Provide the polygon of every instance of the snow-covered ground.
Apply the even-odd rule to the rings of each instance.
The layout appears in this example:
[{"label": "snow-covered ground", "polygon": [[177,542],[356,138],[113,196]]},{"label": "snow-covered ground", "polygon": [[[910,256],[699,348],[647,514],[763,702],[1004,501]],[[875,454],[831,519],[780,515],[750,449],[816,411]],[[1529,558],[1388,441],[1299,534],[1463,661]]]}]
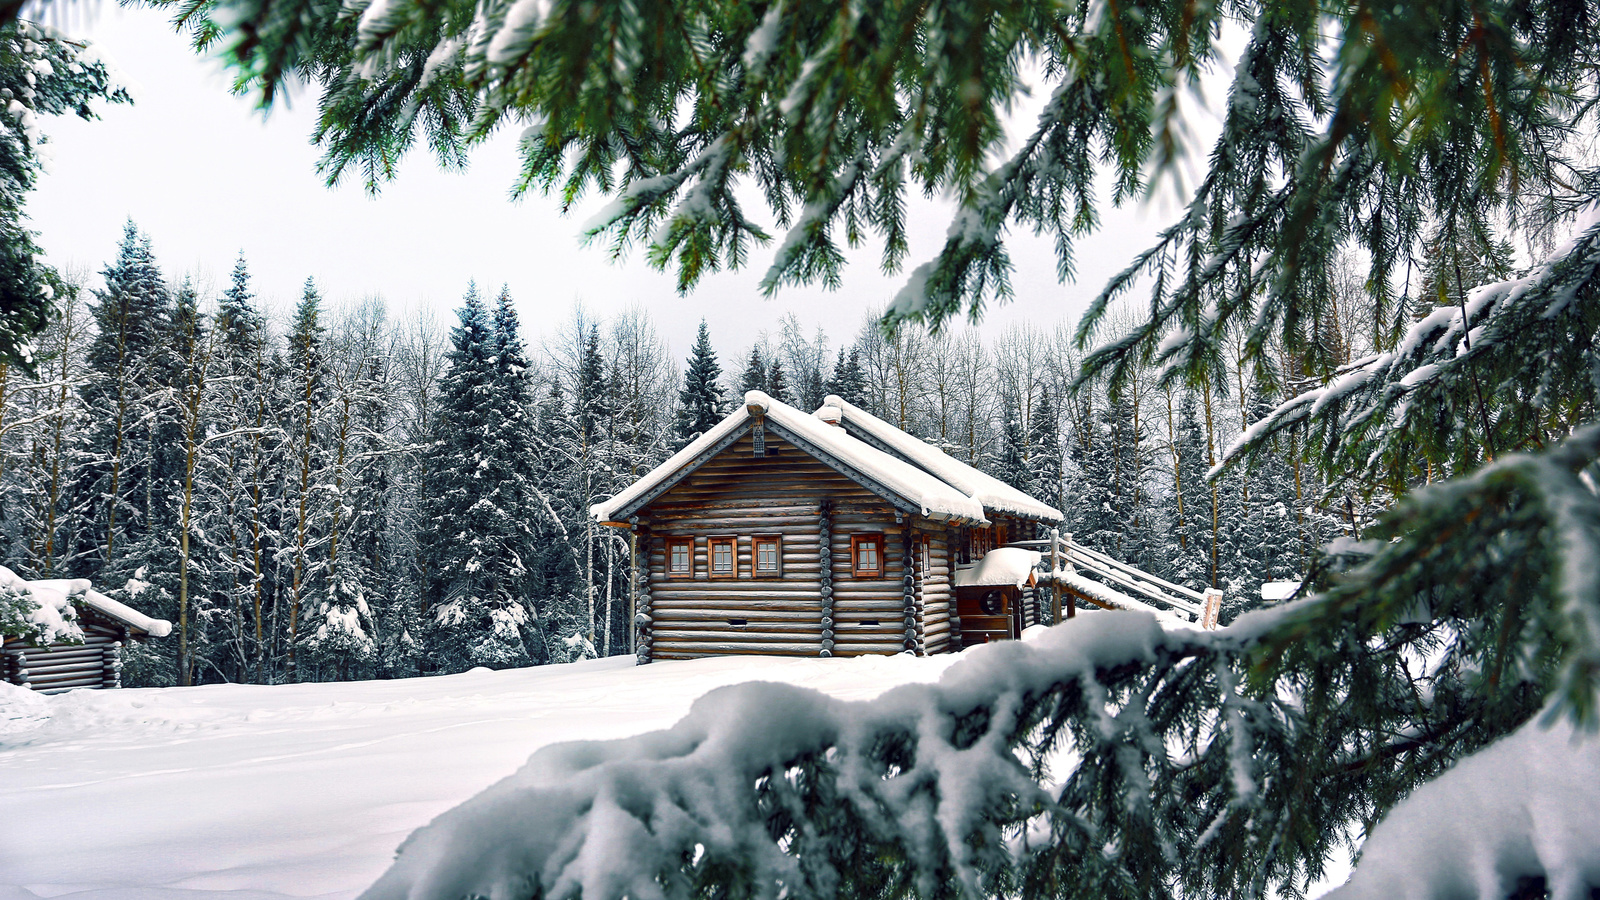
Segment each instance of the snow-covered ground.
[{"label": "snow-covered ground", "polygon": [[0,682],[0,900],[59,897],[130,900],[266,900],[285,897],[351,898],[378,878],[408,833],[518,769],[534,750],[552,742],[622,737],[669,726],[685,714],[694,700],[715,687],[757,679],[804,685],[844,699],[867,699],[899,684],[935,681],[958,656],[917,659],[903,656],[829,660],[741,658],[660,663],[636,668],[631,657],[539,668],[392,681],[274,686],[221,685],[187,688],[73,692],[46,698]]}]

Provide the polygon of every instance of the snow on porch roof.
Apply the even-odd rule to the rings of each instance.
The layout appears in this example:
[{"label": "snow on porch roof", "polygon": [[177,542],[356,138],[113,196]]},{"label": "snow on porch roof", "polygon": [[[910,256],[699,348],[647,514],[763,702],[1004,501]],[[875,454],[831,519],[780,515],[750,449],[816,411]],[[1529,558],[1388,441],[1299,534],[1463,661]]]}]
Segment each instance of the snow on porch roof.
[{"label": "snow on porch roof", "polygon": [[902,456],[981,503],[986,511],[995,511],[1059,523],[1064,517],[1062,513],[998,479],[952,457],[935,447],[901,430],[835,395],[828,395],[817,415],[830,406],[838,408],[846,425],[853,425]]},{"label": "snow on porch roof", "polygon": [[981,502],[916,466],[850,435],[844,428],[828,425],[800,410],[776,400],[761,391],[746,392],[743,403],[729,416],[634,483],[608,500],[591,505],[590,514],[602,521],[610,521],[656,487],[752,419],[749,407],[763,408],[765,419],[831,455],[917,507],[923,515],[938,519],[953,519],[987,525]]},{"label": "snow on porch roof", "polygon": [[989,551],[976,565],[955,570],[954,587],[995,586],[1008,586],[1021,587],[1029,582],[1042,557],[1040,552],[1014,547],[1000,547]]}]

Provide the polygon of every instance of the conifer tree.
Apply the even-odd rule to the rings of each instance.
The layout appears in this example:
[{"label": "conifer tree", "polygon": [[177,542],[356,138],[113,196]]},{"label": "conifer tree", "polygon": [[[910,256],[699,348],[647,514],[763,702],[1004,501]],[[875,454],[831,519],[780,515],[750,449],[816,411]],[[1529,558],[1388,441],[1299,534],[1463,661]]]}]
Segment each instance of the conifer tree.
[{"label": "conifer tree", "polygon": [[1027,431],[1022,419],[1020,404],[1014,392],[1007,391],[1002,397],[1002,421],[999,451],[993,466],[993,475],[1025,493],[1032,492],[1033,480],[1027,457]]},{"label": "conifer tree", "polygon": [[679,401],[674,427],[679,447],[685,445],[707,431],[723,418],[725,403],[720,379],[722,371],[710,342],[706,321],[702,319],[685,371],[683,386],[678,395]]},{"label": "conifer tree", "polygon": [[240,679],[259,678],[259,669],[266,640],[267,540],[268,506],[274,493],[267,477],[268,462],[276,447],[268,432],[275,423],[268,415],[273,389],[269,380],[266,324],[255,303],[246,261],[242,252],[231,273],[229,286],[221,296],[215,320],[216,338],[216,369],[222,379],[219,426],[232,433],[223,451],[221,502],[225,504],[221,529],[226,534],[228,578],[227,592],[235,631],[233,661]]},{"label": "conifer tree", "polygon": [[74,492],[89,526],[84,536],[93,544],[77,548],[74,572],[98,575],[104,584],[127,578],[137,566],[127,566],[126,546],[144,539],[151,531],[149,495],[155,490],[150,481],[159,449],[151,444],[155,420],[145,421],[164,375],[162,338],[171,316],[171,299],[152,254],[149,241],[130,220],[125,227],[116,262],[102,271],[105,286],[91,307],[97,333],[85,356],[91,376],[80,395],[90,427],[84,434]]},{"label": "conifer tree", "polygon": [[840,349],[832,374],[827,386],[827,393],[837,396],[854,405],[865,406],[868,402],[868,390],[866,377],[861,365],[858,347],[851,346],[847,353],[844,347]]},{"label": "conifer tree", "polygon": [[1180,403],[1175,446],[1176,465],[1173,525],[1167,545],[1168,570],[1172,580],[1195,589],[1220,585],[1214,575],[1212,557],[1212,488],[1206,477],[1208,469],[1204,434],[1197,414],[1194,394],[1185,392]]},{"label": "conifer tree", "polygon": [[795,401],[789,386],[787,377],[783,370],[781,360],[774,358],[768,370],[766,378],[766,392],[775,399],[781,402],[793,405]]},{"label": "conifer tree", "polygon": [[323,539],[323,509],[316,489],[326,462],[324,450],[324,417],[328,394],[325,328],[322,322],[322,299],[312,278],[308,278],[296,309],[288,340],[287,371],[290,403],[287,412],[287,494],[284,513],[291,531],[287,534],[290,574],[286,628],[286,678],[291,681],[299,679],[297,649],[302,640],[300,620],[312,598],[326,588],[324,558],[316,552]]},{"label": "conifer tree", "polygon": [[528,370],[509,294],[502,291],[492,318],[474,285],[467,291],[447,356],[449,367],[442,382],[432,455],[436,489],[430,504],[427,542],[436,563],[429,623],[439,667],[451,672],[477,666],[502,668],[528,665],[532,661],[523,630],[538,627],[523,599],[530,580],[527,565],[532,553],[533,493],[528,466],[535,457],[526,375]]},{"label": "conifer tree", "polygon": [[1058,508],[1062,505],[1062,476],[1063,454],[1056,408],[1047,387],[1041,390],[1033,405],[1028,425],[1027,442],[1030,456],[1028,462],[1030,487],[1035,496]]},{"label": "conifer tree", "polygon": [[741,394],[748,391],[757,390],[765,391],[767,387],[768,369],[758,346],[751,349],[745,370],[741,378],[739,390]]}]

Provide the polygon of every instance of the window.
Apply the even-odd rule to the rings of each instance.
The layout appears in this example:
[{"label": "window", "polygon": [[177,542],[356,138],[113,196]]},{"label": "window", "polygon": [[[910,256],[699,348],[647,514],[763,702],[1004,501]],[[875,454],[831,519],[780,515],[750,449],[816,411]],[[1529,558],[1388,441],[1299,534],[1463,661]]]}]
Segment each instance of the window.
[{"label": "window", "polygon": [[710,565],[710,577],[715,578],[736,578],[736,556],[735,537],[711,537],[708,542]]},{"label": "window", "polygon": [[852,574],[856,577],[880,577],[883,573],[883,537],[879,534],[858,534],[851,537],[852,557]]},{"label": "window", "polygon": [[921,552],[920,556],[921,570],[920,574],[924,581],[928,578],[931,573],[931,538],[925,535],[921,541]]},{"label": "window", "polygon": [[693,538],[684,538],[670,538],[666,539],[667,557],[667,578],[693,578]]},{"label": "window", "polygon": [[781,537],[777,535],[758,535],[753,538],[753,576],[758,577],[781,577]]}]

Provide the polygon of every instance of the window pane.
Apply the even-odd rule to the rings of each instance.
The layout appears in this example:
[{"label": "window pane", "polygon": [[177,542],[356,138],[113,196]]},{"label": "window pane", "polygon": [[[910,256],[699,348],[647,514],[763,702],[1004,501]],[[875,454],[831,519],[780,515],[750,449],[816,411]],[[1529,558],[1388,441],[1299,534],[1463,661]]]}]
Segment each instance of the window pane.
[{"label": "window pane", "polygon": [[865,570],[875,570],[879,568],[878,557],[878,547],[876,541],[862,541],[859,545],[860,558],[859,567]]},{"label": "window pane", "polygon": [[686,573],[690,571],[690,561],[691,557],[690,546],[685,543],[675,543],[670,547],[671,555],[670,569],[675,573]]},{"label": "window pane", "polygon": [[757,546],[757,569],[764,572],[777,572],[777,543],[773,541],[758,541]]},{"label": "window pane", "polygon": [[733,549],[731,544],[727,542],[716,542],[712,544],[713,556],[713,571],[723,574],[731,573],[733,569]]}]

